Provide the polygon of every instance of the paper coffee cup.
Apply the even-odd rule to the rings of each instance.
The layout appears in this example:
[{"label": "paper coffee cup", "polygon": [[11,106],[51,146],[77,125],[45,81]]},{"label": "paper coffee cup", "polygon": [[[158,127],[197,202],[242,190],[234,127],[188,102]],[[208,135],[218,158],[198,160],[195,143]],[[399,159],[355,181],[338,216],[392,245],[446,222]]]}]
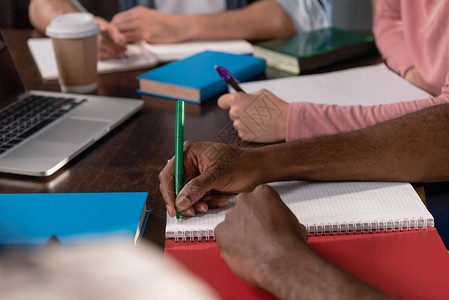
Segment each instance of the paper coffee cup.
[{"label": "paper coffee cup", "polygon": [[100,30],[98,23],[96,23],[92,14],[86,13],[70,13],[55,18],[46,29],[46,35],[51,37],[55,54],[59,75],[59,84],[63,92],[86,93],[94,91],[97,87],[97,34]]}]

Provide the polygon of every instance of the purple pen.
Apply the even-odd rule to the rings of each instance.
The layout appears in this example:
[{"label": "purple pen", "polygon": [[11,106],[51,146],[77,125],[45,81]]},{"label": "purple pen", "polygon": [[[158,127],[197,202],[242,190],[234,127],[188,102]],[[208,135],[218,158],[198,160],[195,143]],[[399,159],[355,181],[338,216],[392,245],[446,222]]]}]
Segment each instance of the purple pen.
[{"label": "purple pen", "polygon": [[215,65],[215,68],[218,73],[222,79],[236,91],[245,93],[243,89],[238,85],[238,81],[239,82],[229,70],[223,67]]}]

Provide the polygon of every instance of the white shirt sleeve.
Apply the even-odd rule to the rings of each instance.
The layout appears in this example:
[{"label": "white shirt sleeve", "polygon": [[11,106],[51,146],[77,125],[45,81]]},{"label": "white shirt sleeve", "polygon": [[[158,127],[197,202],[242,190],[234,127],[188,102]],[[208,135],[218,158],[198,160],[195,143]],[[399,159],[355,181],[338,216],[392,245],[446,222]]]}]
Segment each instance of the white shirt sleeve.
[{"label": "white shirt sleeve", "polygon": [[226,0],[181,0],[154,0],[155,7],[159,12],[178,15],[204,14],[210,14],[225,11],[226,9]]},{"label": "white shirt sleeve", "polygon": [[284,8],[289,15],[295,26],[297,33],[305,32],[309,31],[323,28],[330,27],[332,23],[331,21],[332,13],[332,0],[277,0]]}]

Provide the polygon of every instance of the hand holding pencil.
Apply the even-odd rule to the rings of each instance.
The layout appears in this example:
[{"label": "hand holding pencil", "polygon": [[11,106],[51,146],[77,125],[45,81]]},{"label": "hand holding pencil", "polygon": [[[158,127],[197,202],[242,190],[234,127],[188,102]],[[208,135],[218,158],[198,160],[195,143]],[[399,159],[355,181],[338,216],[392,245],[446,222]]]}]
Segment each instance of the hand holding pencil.
[{"label": "hand holding pencil", "polygon": [[[97,59],[102,60],[126,57],[126,40],[123,34],[118,30],[116,26],[107,21],[101,17],[95,16],[95,21],[99,24],[101,31],[98,37]],[[69,0],[75,10],[79,12],[85,13],[89,13],[84,7],[81,3],[75,0]]]}]

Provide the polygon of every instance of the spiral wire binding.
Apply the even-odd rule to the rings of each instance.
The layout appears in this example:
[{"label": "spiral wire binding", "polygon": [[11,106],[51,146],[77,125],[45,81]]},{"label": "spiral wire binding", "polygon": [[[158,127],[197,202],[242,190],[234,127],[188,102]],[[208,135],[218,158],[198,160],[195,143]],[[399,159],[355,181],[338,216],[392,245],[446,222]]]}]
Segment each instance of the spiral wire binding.
[{"label": "spiral wire binding", "polygon": [[411,231],[427,230],[427,226],[433,226],[433,224],[429,224],[429,220],[424,218],[418,218],[420,219],[413,218],[407,219],[397,219],[365,221],[338,222],[332,223],[318,223],[306,224],[306,229],[310,236],[331,235],[336,235],[362,234],[369,233],[367,234],[381,233]]},{"label": "spiral wire binding", "polygon": [[[394,232],[427,230],[427,226],[433,226],[433,221],[423,218],[413,218],[409,219],[397,219],[365,221],[358,220],[358,221],[327,223],[318,223],[306,224],[306,229],[310,236],[339,235],[385,233]],[[173,237],[176,243],[180,241],[185,242],[189,241],[194,242],[196,237],[199,243],[205,240],[206,242],[215,241],[214,229],[208,228],[210,229],[190,230],[175,230],[167,234],[168,239],[169,238]]]},{"label": "spiral wire binding", "polygon": [[194,242],[195,238],[197,238],[198,242],[202,242],[204,240],[207,242],[212,241],[210,240],[215,241],[215,238],[214,229],[203,229],[201,230],[175,230],[171,233],[173,234],[168,234],[169,237],[173,236],[175,242],[180,242],[178,241],[187,242],[187,241]]}]

